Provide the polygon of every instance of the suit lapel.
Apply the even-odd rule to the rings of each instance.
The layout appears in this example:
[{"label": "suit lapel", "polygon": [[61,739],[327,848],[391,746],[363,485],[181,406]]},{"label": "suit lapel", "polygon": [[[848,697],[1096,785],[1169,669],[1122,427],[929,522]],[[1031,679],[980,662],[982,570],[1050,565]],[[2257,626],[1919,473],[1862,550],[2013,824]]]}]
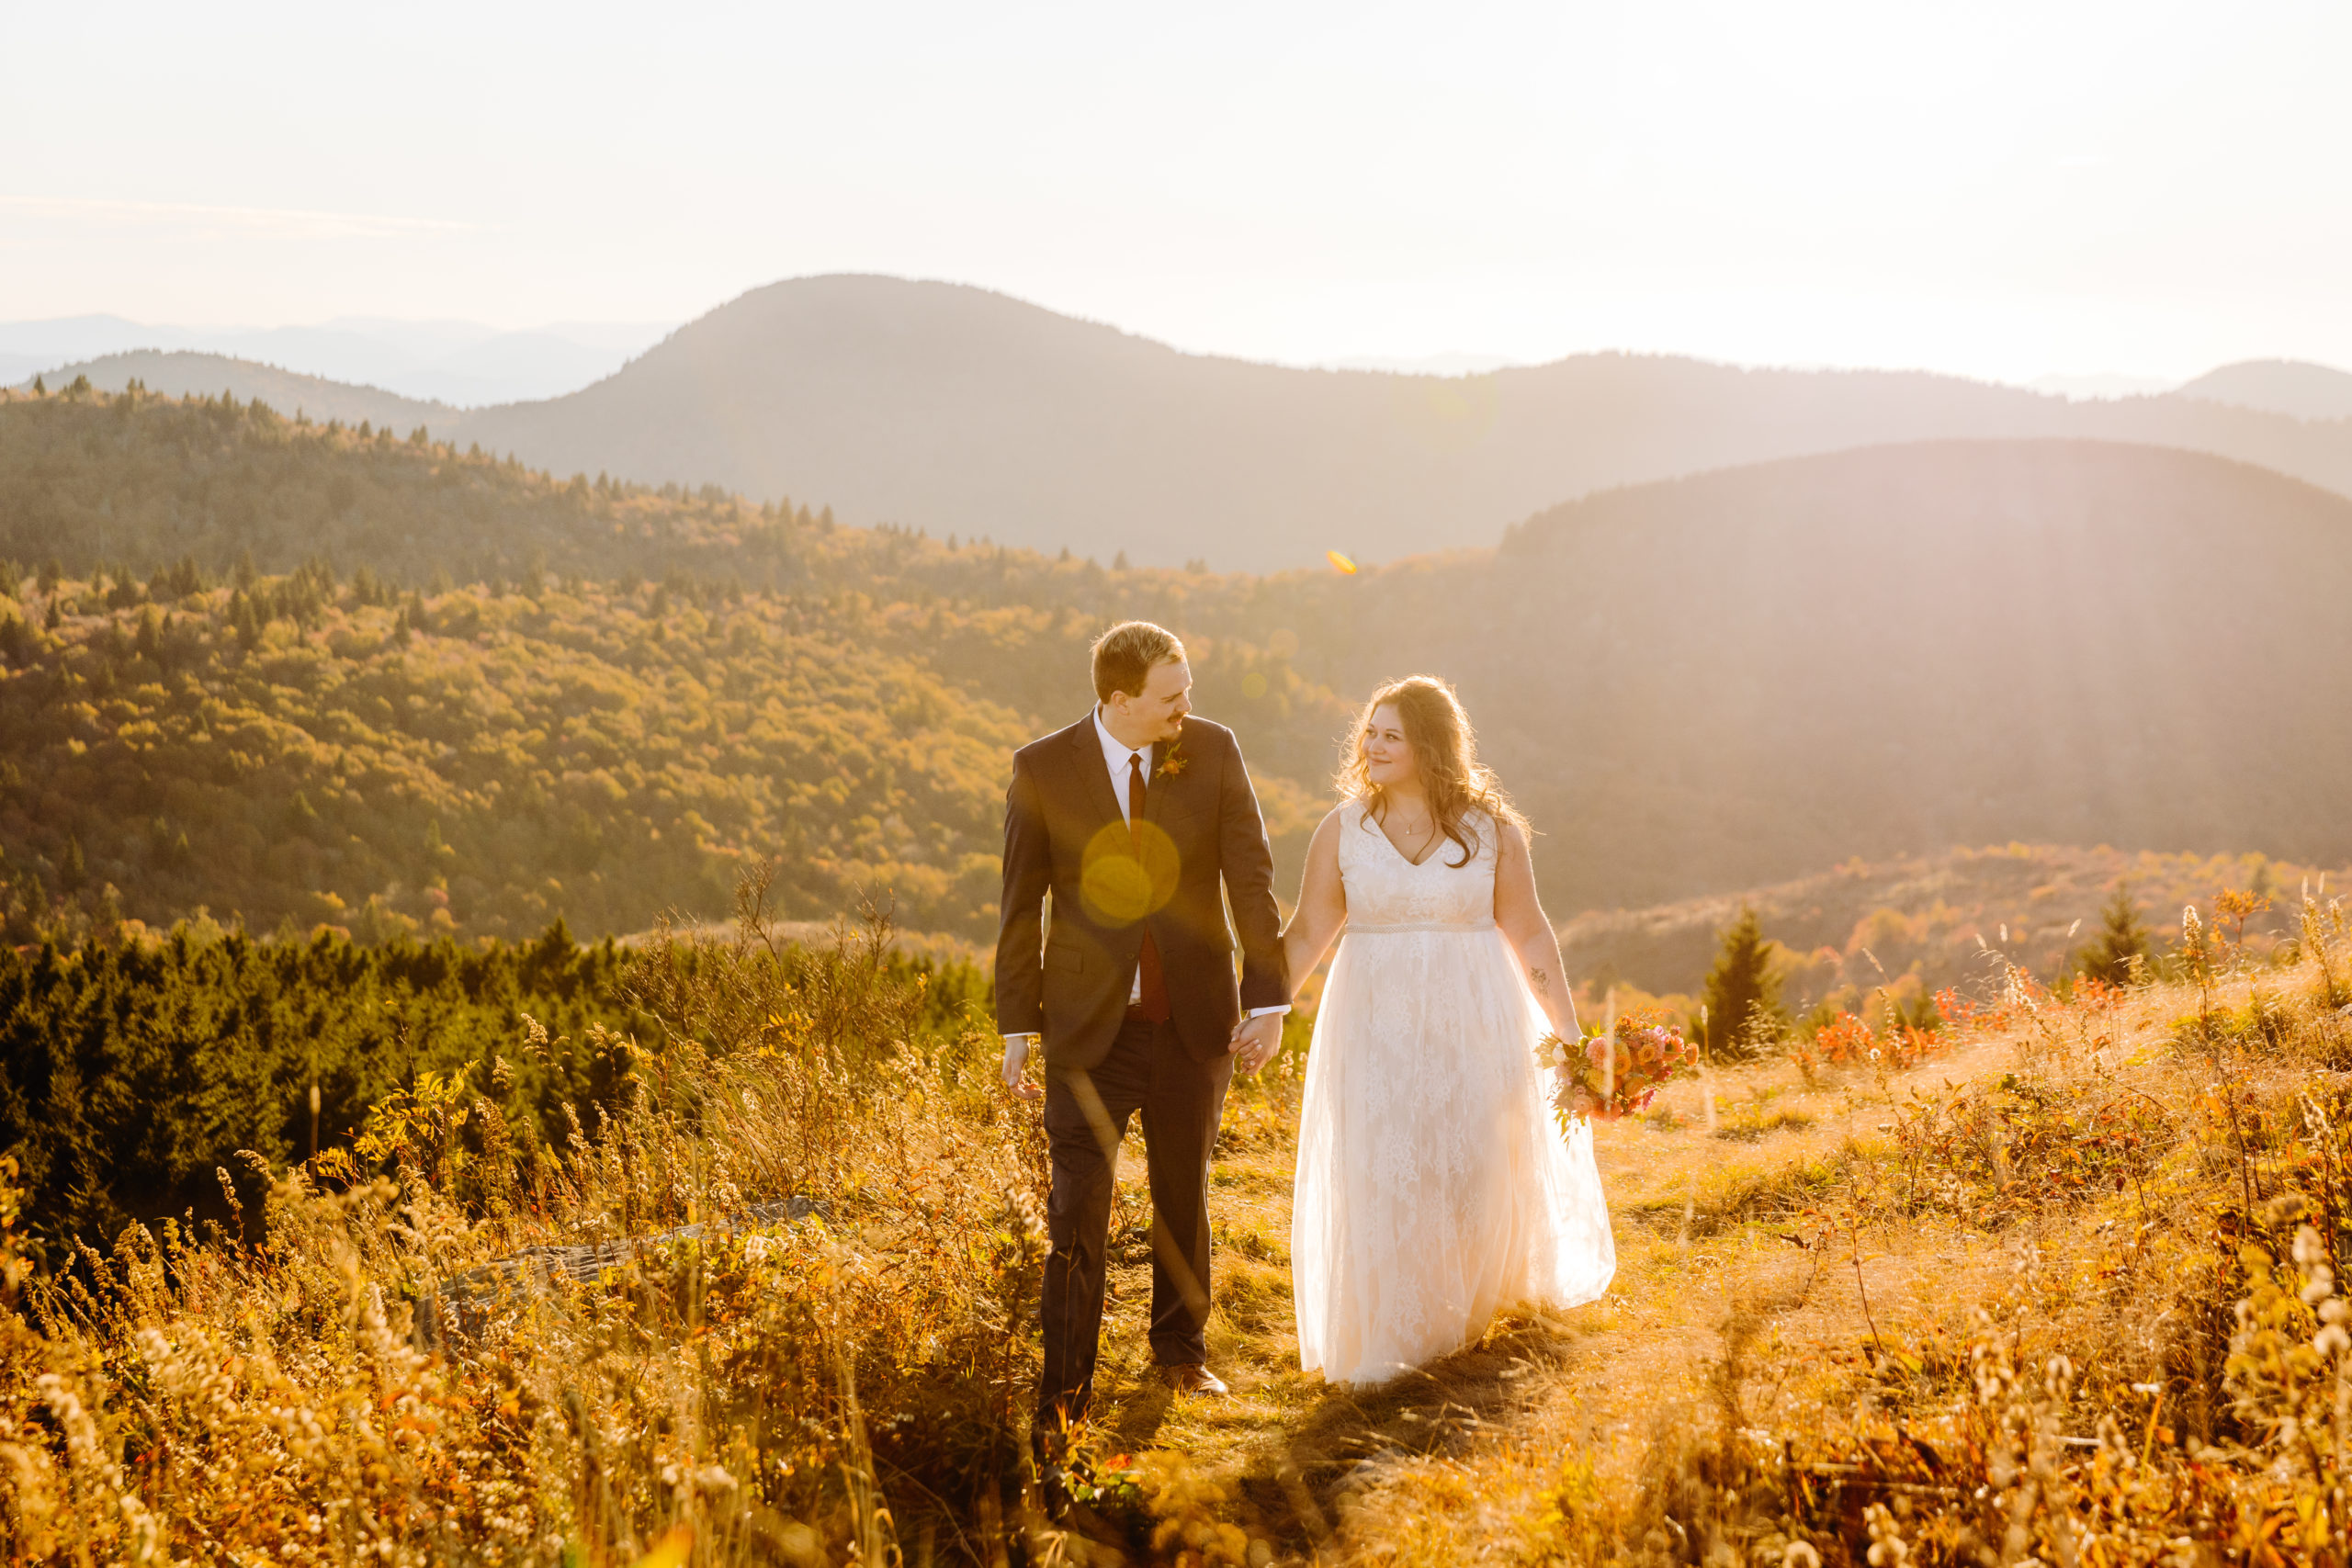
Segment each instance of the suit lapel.
[{"label": "suit lapel", "polygon": [[[1175,784],[1179,776],[1163,771],[1166,755],[1170,749],[1166,744],[1155,742],[1150,754],[1150,771],[1147,785],[1145,816],[1147,820],[1159,821],[1164,801]],[[1182,730],[1176,745],[1182,748]]]},{"label": "suit lapel", "polygon": [[1102,825],[1122,821],[1125,817],[1111,781],[1091,715],[1073,730],[1073,764],[1079,771],[1085,797],[1093,809],[1096,819],[1092,827],[1097,831]]}]

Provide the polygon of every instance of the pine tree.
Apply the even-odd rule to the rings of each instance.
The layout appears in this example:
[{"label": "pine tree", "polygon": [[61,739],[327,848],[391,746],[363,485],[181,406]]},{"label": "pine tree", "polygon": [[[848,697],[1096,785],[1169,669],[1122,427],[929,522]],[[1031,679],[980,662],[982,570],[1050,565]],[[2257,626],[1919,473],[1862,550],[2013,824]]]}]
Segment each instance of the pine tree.
[{"label": "pine tree", "polygon": [[1740,916],[1721,936],[1719,954],[1706,978],[1704,998],[1707,1012],[1705,1050],[1713,1061],[1736,1061],[1750,1058],[1785,1030],[1788,1020],[1781,999],[1781,977],[1775,966],[1777,944],[1763,937],[1754,909],[1743,907]]},{"label": "pine tree", "polygon": [[69,836],[64,849],[60,857],[57,869],[61,886],[69,895],[78,891],[86,880],[86,865],[84,852],[77,836]]},{"label": "pine tree", "polygon": [[2077,966],[2083,975],[2116,987],[2134,983],[2135,958],[2143,967],[2151,955],[2149,933],[2142,923],[2127,886],[2120,886],[2103,913],[2103,927],[2099,939],[2081,954]]}]

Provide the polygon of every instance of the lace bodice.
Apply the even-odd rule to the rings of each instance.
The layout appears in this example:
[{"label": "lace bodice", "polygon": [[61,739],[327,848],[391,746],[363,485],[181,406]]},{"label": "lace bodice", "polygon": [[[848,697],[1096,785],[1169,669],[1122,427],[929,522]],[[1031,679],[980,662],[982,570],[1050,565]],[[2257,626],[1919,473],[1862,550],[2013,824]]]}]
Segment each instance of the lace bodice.
[{"label": "lace bodice", "polygon": [[1462,826],[1477,848],[1465,865],[1461,847],[1446,839],[1418,866],[1406,859],[1356,805],[1343,807],[1339,856],[1349,933],[1371,933],[1392,928],[1485,930],[1493,926],[1498,835],[1493,819],[1482,812],[1471,812]]}]

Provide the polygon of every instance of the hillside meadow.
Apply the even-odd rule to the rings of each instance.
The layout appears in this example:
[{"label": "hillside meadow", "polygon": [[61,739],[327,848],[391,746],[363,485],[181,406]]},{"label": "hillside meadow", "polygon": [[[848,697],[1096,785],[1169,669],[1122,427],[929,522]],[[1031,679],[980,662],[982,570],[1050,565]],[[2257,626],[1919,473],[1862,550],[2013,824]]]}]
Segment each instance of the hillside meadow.
[{"label": "hillside meadow", "polygon": [[2352,887],[2352,868],[2319,869],[2255,854],[2207,855],[2012,843],[1883,863],[1852,858],[1824,873],[1780,884],[1639,909],[1588,913],[1559,923],[1564,969],[1579,982],[1579,1004],[1589,1010],[1612,992],[1624,1008],[1661,1001],[1679,1015],[1692,1012],[1697,983],[1715,960],[1721,937],[1747,910],[1755,913],[1791,1012],[1801,1016],[1819,1009],[1861,1012],[1890,998],[1909,1007],[1949,988],[1971,993],[1996,981],[2009,964],[2047,978],[2076,971],[2119,899],[2133,912],[2155,953],[2181,939],[2183,910],[2225,889],[2269,902],[2243,920],[2242,939],[2266,953],[2292,935],[2294,901]]},{"label": "hillside meadow", "polygon": [[[1173,1399],[1150,1378],[1142,1309],[1149,1252],[1140,1158],[1124,1162],[1101,1414],[1080,1438],[1075,1506],[1050,1516],[1023,1458],[1045,1168],[1035,1114],[992,1084],[993,1038],[924,1031],[922,977],[888,966],[884,931],[848,932],[795,972],[776,965],[754,887],[736,933],[629,952],[624,982],[671,1034],[617,1106],[538,1148],[513,1137],[493,1064],[427,1080],[375,1106],[351,1148],[293,1163],[241,1156],[251,1200],[222,1223],[130,1228],[64,1272],[30,1272],[0,1223],[0,1541],[13,1560],[754,1563],[1808,1563],[2345,1564],[2352,1347],[2334,1279],[2352,1237],[2343,1135],[2352,1108],[2352,942],[2339,901],[2299,905],[2287,941],[2256,956],[2208,915],[2187,922],[2163,985],[2047,988],[2019,969],[1913,1049],[1804,1066],[1771,1059],[1680,1084],[1645,1118],[1600,1129],[1622,1269],[1604,1300],[1566,1314],[1507,1313],[1478,1343],[1380,1389],[1331,1392],[1299,1373],[1288,1313],[1287,1204],[1301,1037],[1229,1107],[1212,1200],[1220,1258],[1209,1345],[1234,1396]],[[560,1046],[528,1021],[509,1037],[515,1061]]]}]

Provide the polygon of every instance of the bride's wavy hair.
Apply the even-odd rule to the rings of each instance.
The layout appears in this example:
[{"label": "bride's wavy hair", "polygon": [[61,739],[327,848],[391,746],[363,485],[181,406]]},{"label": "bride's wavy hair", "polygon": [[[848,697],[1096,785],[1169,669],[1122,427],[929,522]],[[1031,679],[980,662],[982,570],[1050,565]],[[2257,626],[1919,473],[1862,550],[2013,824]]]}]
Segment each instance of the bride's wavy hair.
[{"label": "bride's wavy hair", "polygon": [[1467,818],[1473,811],[1483,811],[1497,824],[1509,823],[1527,831],[1526,820],[1477,756],[1473,728],[1450,683],[1433,676],[1413,675],[1381,686],[1368,700],[1356,725],[1349,755],[1335,784],[1345,797],[1363,804],[1364,821],[1385,820],[1388,803],[1384,790],[1369,779],[1364,740],[1379,707],[1395,706],[1433,817],[1441,831],[1464,852],[1454,869],[1468,864],[1479,849],[1477,829]]}]

